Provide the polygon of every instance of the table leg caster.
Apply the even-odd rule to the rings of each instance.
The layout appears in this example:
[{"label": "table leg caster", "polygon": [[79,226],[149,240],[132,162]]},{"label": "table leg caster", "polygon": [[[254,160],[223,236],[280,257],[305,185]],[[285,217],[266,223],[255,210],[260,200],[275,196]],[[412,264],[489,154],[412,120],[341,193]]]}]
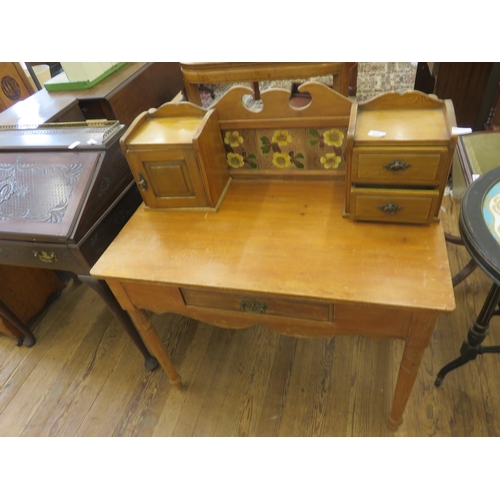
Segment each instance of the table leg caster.
[{"label": "table leg caster", "polygon": [[149,371],[153,371],[159,366],[159,362],[158,361],[155,357],[151,356],[149,356],[145,358],[145,368]]},{"label": "table leg caster", "polygon": [[35,345],[36,343],[36,339],[32,334],[30,335],[24,335],[23,337],[19,338],[17,342],[17,346],[31,347]]}]

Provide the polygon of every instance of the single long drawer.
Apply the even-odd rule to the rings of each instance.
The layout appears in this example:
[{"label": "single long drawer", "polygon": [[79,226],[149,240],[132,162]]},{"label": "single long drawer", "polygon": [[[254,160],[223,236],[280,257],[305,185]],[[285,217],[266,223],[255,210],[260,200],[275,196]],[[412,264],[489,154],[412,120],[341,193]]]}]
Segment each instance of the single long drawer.
[{"label": "single long drawer", "polygon": [[363,220],[408,223],[431,223],[438,214],[439,190],[415,190],[393,189],[359,188],[351,188],[351,214],[353,218]]},{"label": "single long drawer", "polygon": [[273,297],[249,294],[208,291],[186,288],[180,288],[186,305],[200,307],[269,315],[324,321],[333,321],[333,304],[305,300],[285,299]]},{"label": "single long drawer", "polygon": [[397,184],[406,183],[423,184],[428,183],[437,185],[443,176],[447,174],[446,170],[448,149],[444,147],[430,148],[354,148],[353,153],[352,181],[356,183],[386,183]]}]

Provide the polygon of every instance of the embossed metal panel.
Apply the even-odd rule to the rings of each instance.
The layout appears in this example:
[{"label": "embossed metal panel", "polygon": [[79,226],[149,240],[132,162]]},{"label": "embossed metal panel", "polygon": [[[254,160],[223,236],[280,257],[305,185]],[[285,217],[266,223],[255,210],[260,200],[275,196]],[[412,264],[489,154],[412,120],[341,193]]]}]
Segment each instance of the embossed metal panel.
[{"label": "embossed metal panel", "polygon": [[69,239],[76,220],[76,215],[84,200],[83,196],[94,173],[95,168],[100,152],[68,152],[25,153],[21,152],[11,153],[3,152],[0,156],[0,230],[2,238],[38,241],[43,234],[45,240]]}]

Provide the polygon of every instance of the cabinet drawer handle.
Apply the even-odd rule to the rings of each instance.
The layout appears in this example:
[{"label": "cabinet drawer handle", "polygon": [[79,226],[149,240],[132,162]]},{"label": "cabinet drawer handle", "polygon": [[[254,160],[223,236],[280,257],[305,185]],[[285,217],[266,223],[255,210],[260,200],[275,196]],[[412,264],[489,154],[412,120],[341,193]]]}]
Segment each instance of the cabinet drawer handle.
[{"label": "cabinet drawer handle", "polygon": [[240,303],[240,309],[245,312],[258,313],[262,314],[266,312],[267,308],[267,306],[265,303],[251,300],[241,300]]},{"label": "cabinet drawer handle", "polygon": [[394,215],[404,208],[403,207],[392,202],[389,202],[386,204],[378,207],[384,214],[389,215]]},{"label": "cabinet drawer handle", "polygon": [[49,255],[47,252],[43,251],[33,251],[33,255],[35,258],[39,258],[39,260],[45,263],[51,263],[55,261],[56,261],[56,254],[52,251]]},{"label": "cabinet drawer handle", "polygon": [[404,162],[400,160],[397,159],[392,162],[384,166],[385,169],[392,172],[401,172],[406,170],[411,167],[411,164]]},{"label": "cabinet drawer handle", "polygon": [[138,181],[138,185],[143,191],[147,191],[148,189],[148,184],[145,178],[142,173],[139,173],[139,176],[140,180]]}]

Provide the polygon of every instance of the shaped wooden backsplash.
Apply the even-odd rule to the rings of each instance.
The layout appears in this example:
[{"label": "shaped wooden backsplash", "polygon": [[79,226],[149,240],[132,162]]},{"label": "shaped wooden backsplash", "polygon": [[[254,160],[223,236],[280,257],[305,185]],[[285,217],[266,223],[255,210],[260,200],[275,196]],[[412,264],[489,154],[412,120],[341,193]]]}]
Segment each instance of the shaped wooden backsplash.
[{"label": "shaped wooden backsplash", "polygon": [[269,89],[261,93],[262,109],[249,109],[243,102],[243,97],[252,93],[252,89],[242,86],[236,86],[229,90],[212,108],[216,109],[226,152],[226,161],[232,177],[284,176],[310,176],[315,178],[345,175],[347,143],[349,121],[353,102],[325,85],[315,82],[308,82],[300,86],[299,92],[311,94],[311,101],[301,107],[294,107],[291,92],[281,89]]}]

